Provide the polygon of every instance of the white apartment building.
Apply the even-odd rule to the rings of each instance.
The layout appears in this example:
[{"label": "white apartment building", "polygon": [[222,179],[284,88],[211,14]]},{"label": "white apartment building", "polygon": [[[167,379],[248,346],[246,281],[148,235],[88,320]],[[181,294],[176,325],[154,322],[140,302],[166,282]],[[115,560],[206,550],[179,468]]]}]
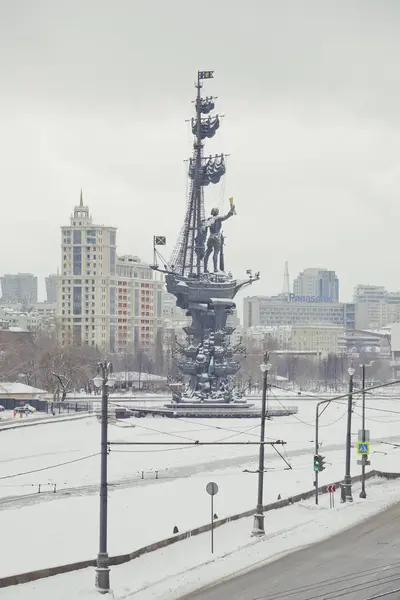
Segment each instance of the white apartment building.
[{"label": "white apartment building", "polygon": [[57,312],[60,340],[64,345],[72,344],[77,345],[86,344],[104,349],[111,352],[115,351],[117,314],[116,297],[116,228],[107,226],[94,224],[88,206],[84,205],[81,191],[80,203],[75,207],[68,226],[61,227],[61,274],[58,280],[57,301]]},{"label": "white apartment building", "polygon": [[354,290],[354,300],[356,304],[356,325],[358,329],[373,329],[380,328],[392,323],[400,322],[400,292],[388,292],[383,286],[365,285],[357,285]]},{"label": "white apartment building", "polygon": [[354,289],[353,299],[356,304],[356,325],[358,329],[382,327],[388,323],[388,292],[383,286],[367,285],[358,284]]},{"label": "white apartment building", "polygon": [[280,326],[252,326],[246,330],[245,340],[257,344],[261,348],[266,340],[271,339],[277,342],[278,349],[291,349],[292,333],[292,327],[289,325],[284,325]]},{"label": "white apartment building", "polygon": [[259,326],[275,327],[283,325],[316,324],[326,323],[343,326],[347,329],[355,329],[355,305],[351,303],[327,302],[315,301],[318,299],[310,297],[306,302],[303,297],[290,294],[288,299],[277,297],[255,296],[244,298],[244,307],[243,314],[245,331],[250,327]]},{"label": "white apartment building", "polygon": [[252,342],[259,346],[260,350],[264,347],[269,338],[277,342],[278,350],[288,350],[298,352],[304,352],[337,353],[343,352],[345,348],[345,341],[344,337],[345,331],[344,326],[326,323],[328,324],[316,324],[269,326],[260,326],[250,327],[246,332],[246,342]]},{"label": "white apartment building", "polygon": [[149,265],[143,262],[136,256],[127,255],[118,257],[116,265],[117,273],[117,322],[116,351],[120,353],[131,352],[135,349],[140,348],[148,350],[158,344],[162,344],[163,316],[163,291],[164,283],[162,275],[151,269]]},{"label": "white apartment building", "polygon": [[294,351],[308,351],[317,352],[325,354],[339,354],[345,351],[346,346],[344,337],[345,335],[345,330],[343,326],[330,324],[311,324],[307,325],[296,325],[292,327],[291,345]]}]

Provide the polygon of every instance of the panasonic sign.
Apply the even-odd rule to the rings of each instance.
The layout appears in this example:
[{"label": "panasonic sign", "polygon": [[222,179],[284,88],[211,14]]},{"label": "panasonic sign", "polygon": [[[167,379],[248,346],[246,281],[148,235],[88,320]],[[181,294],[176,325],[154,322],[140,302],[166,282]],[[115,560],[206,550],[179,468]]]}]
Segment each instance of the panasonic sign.
[{"label": "panasonic sign", "polygon": [[322,302],[327,303],[334,302],[334,299],[331,297],[327,297],[305,296],[299,296],[292,293],[290,294],[289,295],[289,301],[292,302],[300,302],[305,303],[303,302],[312,303],[320,303]]}]

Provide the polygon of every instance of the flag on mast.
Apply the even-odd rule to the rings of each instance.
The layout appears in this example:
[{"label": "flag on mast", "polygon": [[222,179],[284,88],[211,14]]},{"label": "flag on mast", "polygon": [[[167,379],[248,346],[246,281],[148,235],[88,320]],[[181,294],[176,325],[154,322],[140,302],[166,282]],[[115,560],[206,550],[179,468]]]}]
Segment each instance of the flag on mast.
[{"label": "flag on mast", "polygon": [[164,236],[154,236],[154,246],[165,246],[166,244],[166,237]]},{"label": "flag on mast", "polygon": [[209,79],[214,77],[214,74],[213,76],[214,71],[198,71],[198,80],[205,79]]}]

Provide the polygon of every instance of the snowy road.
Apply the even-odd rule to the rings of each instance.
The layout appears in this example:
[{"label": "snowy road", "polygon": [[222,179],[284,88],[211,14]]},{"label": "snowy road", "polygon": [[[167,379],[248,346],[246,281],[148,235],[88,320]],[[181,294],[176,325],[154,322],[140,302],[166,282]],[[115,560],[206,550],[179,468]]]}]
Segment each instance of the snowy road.
[{"label": "snowy road", "polygon": [[224,600],[228,598],[235,600],[332,600],[338,598],[349,600],[369,600],[385,593],[385,600],[397,600],[400,596],[400,502],[381,513],[376,515],[333,537],[284,557],[279,560],[210,588],[185,596],[184,600]]}]

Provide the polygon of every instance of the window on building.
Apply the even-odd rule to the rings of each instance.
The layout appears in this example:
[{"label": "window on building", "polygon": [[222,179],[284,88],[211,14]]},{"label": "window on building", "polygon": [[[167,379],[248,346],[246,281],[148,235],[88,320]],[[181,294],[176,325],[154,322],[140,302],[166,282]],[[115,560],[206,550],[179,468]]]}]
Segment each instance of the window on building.
[{"label": "window on building", "polygon": [[73,248],[73,274],[76,275],[81,275],[82,263],[81,247],[77,246]]}]

